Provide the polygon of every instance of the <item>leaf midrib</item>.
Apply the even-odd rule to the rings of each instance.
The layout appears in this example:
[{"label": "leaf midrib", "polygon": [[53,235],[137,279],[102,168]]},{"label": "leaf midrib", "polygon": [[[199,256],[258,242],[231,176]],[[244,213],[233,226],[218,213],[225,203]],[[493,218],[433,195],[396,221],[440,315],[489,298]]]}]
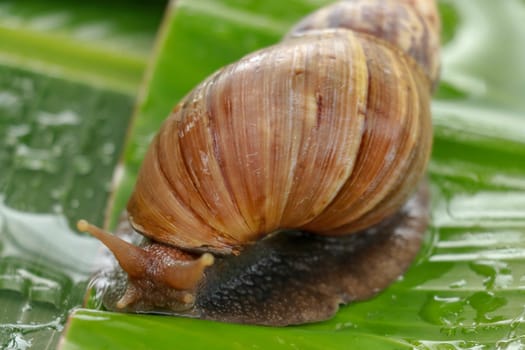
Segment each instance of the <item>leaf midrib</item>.
[{"label": "leaf midrib", "polygon": [[14,29],[0,25],[0,64],[24,68],[41,73],[77,82],[81,82],[129,94],[135,94],[142,78],[142,74],[147,63],[148,55],[128,51],[118,51],[118,46],[114,49],[91,42],[81,41],[61,34],[40,32],[18,28]]}]

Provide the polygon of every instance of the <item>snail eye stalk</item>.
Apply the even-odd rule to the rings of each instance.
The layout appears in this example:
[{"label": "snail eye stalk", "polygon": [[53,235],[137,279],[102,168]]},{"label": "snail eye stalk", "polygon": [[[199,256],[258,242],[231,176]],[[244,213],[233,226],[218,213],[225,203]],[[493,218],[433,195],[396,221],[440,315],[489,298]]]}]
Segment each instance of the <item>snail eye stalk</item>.
[{"label": "snail eye stalk", "polygon": [[158,244],[150,246],[148,250],[133,245],[89,223],[85,220],[80,220],[77,224],[78,231],[89,233],[101,241],[113,254],[124,271],[126,271],[131,279],[142,280],[146,279],[162,283],[178,290],[189,290],[195,287],[202,278],[204,269],[214,263],[214,258],[212,254],[208,253],[204,253],[198,258],[183,252],[176,248]]},{"label": "snail eye stalk", "polygon": [[99,240],[111,251],[119,263],[120,266],[127,272],[130,277],[138,277],[143,276],[146,272],[146,267],[144,263],[148,259],[146,251],[127,242],[115,236],[84,220],[79,220],[77,223],[77,229],[82,232],[86,232],[97,238]]}]

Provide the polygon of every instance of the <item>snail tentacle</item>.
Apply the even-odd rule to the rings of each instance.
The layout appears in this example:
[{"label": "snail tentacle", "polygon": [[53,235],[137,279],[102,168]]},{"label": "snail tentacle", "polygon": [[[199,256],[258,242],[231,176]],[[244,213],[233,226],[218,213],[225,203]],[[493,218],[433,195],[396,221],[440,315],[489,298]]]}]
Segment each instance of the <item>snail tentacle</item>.
[{"label": "snail tentacle", "polygon": [[143,262],[147,260],[147,254],[144,250],[125,241],[116,236],[111,234],[84,220],[79,220],[77,223],[77,229],[82,232],[88,232],[99,240],[112,252],[122,268],[132,277],[138,277],[146,273],[146,266]]},{"label": "snail tentacle", "polygon": [[200,258],[187,262],[179,264],[179,262],[175,265],[170,264],[168,265],[162,265],[162,270],[160,274],[164,283],[174,288],[184,290],[191,289],[196,286],[201,279],[205,268],[212,265],[214,261],[214,257],[209,253],[204,253]]},{"label": "snail tentacle", "polygon": [[[77,224],[78,231],[88,232],[100,240],[115,256],[121,267],[128,275],[131,283],[125,294],[118,303],[118,308],[123,308],[137,298],[137,290],[132,285],[138,281],[148,281],[154,284],[160,283],[178,290],[191,290],[199,283],[203,276],[204,269],[214,263],[214,258],[212,254],[206,252],[197,258],[176,248],[160,244],[156,244],[143,248],[135,246],[83,220],[79,220]],[[181,299],[185,302],[194,300],[185,294]]]}]

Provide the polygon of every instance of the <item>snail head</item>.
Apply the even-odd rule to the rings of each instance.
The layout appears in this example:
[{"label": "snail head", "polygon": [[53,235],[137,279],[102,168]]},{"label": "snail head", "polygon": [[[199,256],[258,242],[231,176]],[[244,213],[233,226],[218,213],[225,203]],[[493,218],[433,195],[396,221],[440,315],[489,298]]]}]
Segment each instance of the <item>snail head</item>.
[{"label": "snail head", "polygon": [[102,242],[113,254],[121,267],[128,275],[129,284],[124,294],[116,305],[119,309],[123,309],[136,301],[144,298],[144,286],[148,286],[147,290],[151,290],[166,287],[171,289],[178,294],[177,300],[184,305],[192,304],[194,300],[194,290],[203,278],[205,268],[214,263],[214,258],[212,254],[206,252],[199,257],[176,248],[158,243],[153,243],[144,248],[136,246],[89,223],[85,219],[77,222],[77,229],[82,232],[88,232]]}]

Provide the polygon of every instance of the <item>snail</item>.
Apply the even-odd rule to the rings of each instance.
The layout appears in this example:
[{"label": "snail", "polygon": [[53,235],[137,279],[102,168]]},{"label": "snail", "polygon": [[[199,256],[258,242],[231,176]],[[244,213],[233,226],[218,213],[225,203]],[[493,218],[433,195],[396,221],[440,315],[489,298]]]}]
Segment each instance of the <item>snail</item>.
[{"label": "snail", "polygon": [[176,105],[149,147],[127,207],[127,218],[119,231],[140,233],[144,241],[136,246],[81,219],[77,229],[93,234],[109,248],[121,267],[107,270],[105,276],[115,281],[105,295],[105,306],[111,310],[167,313],[234,322],[281,325],[318,321],[332,316],[339,304],[369,297],[392,282],[406,269],[418,251],[428,219],[428,197],[424,176],[431,149],[430,97],[439,76],[439,20],[433,0],[348,0],[334,3],[304,18],[276,45],[254,52],[212,74]]}]

